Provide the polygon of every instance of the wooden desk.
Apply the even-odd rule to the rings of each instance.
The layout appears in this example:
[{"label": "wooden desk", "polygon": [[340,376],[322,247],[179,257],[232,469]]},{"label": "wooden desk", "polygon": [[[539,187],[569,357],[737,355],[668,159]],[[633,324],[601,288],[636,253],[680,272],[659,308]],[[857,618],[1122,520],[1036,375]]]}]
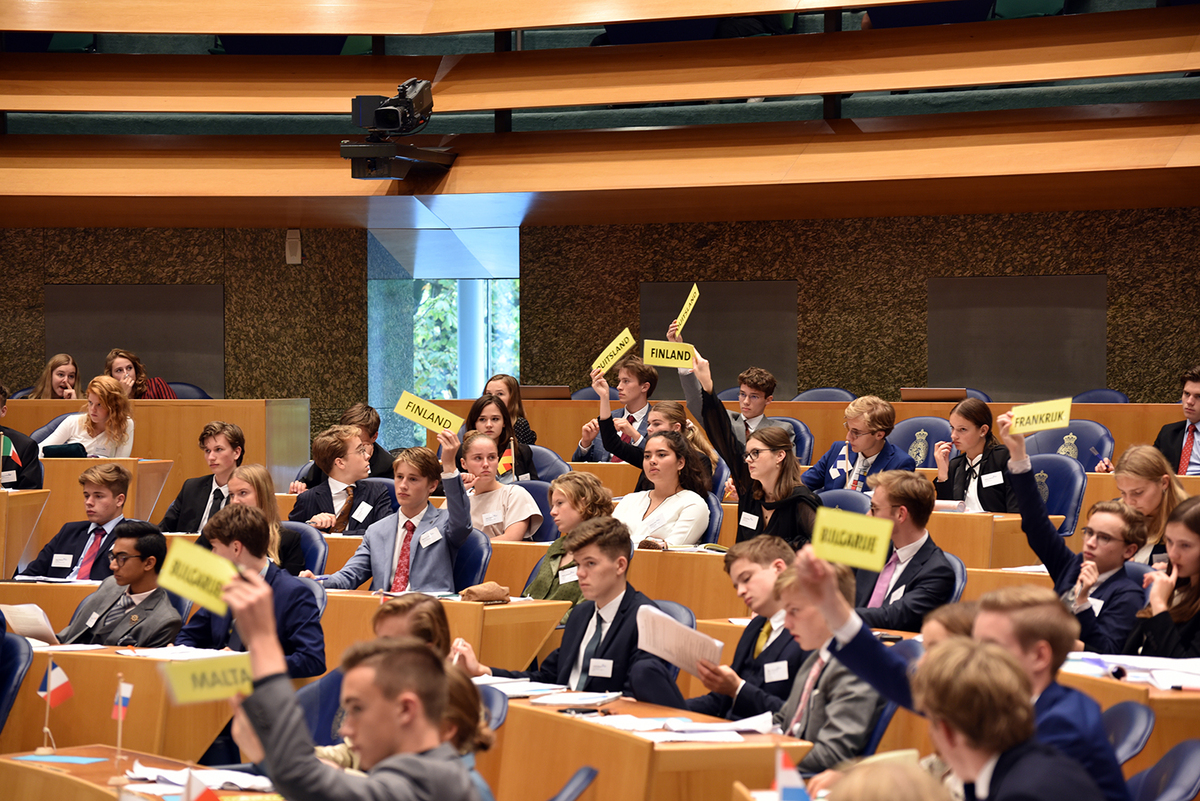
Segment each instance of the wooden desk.
[{"label": "wooden desk", "polygon": [[[134,687],[124,727],[124,747],[176,759],[195,760],[201,756],[232,716],[225,700],[180,706],[173,705],[159,669],[160,661],[146,658],[116,655],[116,647],[95,651],[54,653],[53,657],[70,679],[75,696],[50,713],[50,726],[59,748],[99,743],[115,743],[116,723],[110,716],[118,671]],[[45,703],[35,693],[45,673],[50,652],[35,652],[32,664],[19,691],[7,723],[0,735],[0,753],[30,751],[41,745]]]},{"label": "wooden desk", "polygon": [[9,492],[0,492],[0,578],[9,578],[15,574],[24,554],[31,552],[24,560],[29,562],[37,553],[31,546],[36,528],[50,494],[48,489]]},{"label": "wooden desk", "polygon": [[105,761],[85,765],[31,762],[14,759],[23,754],[11,753],[0,757],[0,786],[7,787],[11,798],[24,799],[42,798],[69,799],[73,801],[111,801],[117,794],[116,789],[106,785],[109,778],[131,768],[135,759],[147,767],[176,770],[195,765],[190,763],[167,759],[149,752],[123,748],[120,769],[115,765],[116,749],[111,745],[90,745],[81,747],[59,748],[58,755],[98,758]]},{"label": "wooden desk", "polygon": [[0,587],[0,603],[7,604],[35,603],[47,614],[53,628],[56,632],[61,631],[68,625],[75,610],[82,601],[98,589],[99,584],[81,583],[1,582]]},{"label": "wooden desk", "polygon": [[[482,663],[512,670],[526,669],[571,604],[564,601],[533,601],[496,605],[446,600],[443,604],[449,621],[452,637],[461,637],[471,643]],[[363,591],[335,591],[328,592],[328,604],[321,623],[325,633],[327,668],[338,666],[345,648],[357,641],[373,639],[371,620],[382,596]]]},{"label": "wooden desk", "polygon": [[994,590],[1012,586],[1033,585],[1053,588],[1053,581],[1048,574],[1036,574],[1007,571],[997,569],[967,568],[968,577],[961,601],[976,601],[985,594]]},{"label": "wooden desk", "polygon": [[[326,566],[326,574],[332,574],[341,569],[355,552],[361,544],[362,536],[354,536],[339,535],[325,537],[329,550]],[[368,588],[370,584],[370,578],[362,584],[362,588]]]},{"label": "wooden desk", "polygon": [[[968,568],[999,568],[1038,564],[1039,560],[1027,543],[1025,535],[1021,529],[1019,515],[1000,515],[945,512],[934,512],[927,526],[931,536],[942,549],[959,557]],[[1063,516],[1050,516],[1056,526],[1062,523]]]},{"label": "wooden desk", "polygon": [[623,462],[606,462],[602,463],[580,462],[568,462],[570,468],[574,471],[589,473],[595,475],[605,487],[612,491],[614,497],[620,497],[634,492],[641,470],[641,465],[636,466]]}]

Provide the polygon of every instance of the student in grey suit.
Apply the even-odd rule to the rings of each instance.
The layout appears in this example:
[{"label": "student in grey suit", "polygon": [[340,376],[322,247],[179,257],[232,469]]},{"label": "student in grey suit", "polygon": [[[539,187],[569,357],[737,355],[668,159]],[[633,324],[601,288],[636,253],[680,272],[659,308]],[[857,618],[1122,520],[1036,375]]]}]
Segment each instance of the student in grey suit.
[{"label": "student in grey suit", "polygon": [[367,776],[350,775],[317,759],[305,719],[288,677],[287,664],[275,630],[274,598],[270,586],[251,570],[227,583],[224,597],[231,607],[241,639],[249,649],[255,690],[236,714],[233,727],[252,726],[265,749],[265,768],[278,793],[291,801],[369,801],[386,798],[424,801],[478,801],[478,795],[455,748],[442,740],[441,729],[448,692],[444,662],[424,642],[409,638],[388,638],[354,644],[342,659],[342,695],[348,711],[340,729],[342,735],[353,742]]},{"label": "student in grey suit", "polygon": [[109,646],[161,647],[172,644],[182,624],[180,616],[156,581],[168,548],[165,538],[158,528],[144,521],[124,520],[114,528],[114,540],[111,551],[103,556],[113,566],[113,574],[104,580],[96,592],[84,599],[67,628],[57,636],[61,644],[97,644]]},{"label": "student in grey suit", "polygon": [[[453,460],[458,448],[458,437],[450,431],[443,431],[438,436],[443,456],[441,466],[432,450],[424,447],[409,448],[401,453],[394,462],[395,487],[399,511],[367,527],[360,546],[342,569],[325,579],[326,589],[355,589],[370,578],[372,590],[397,591],[454,592],[453,569],[454,555],[472,532],[469,502]],[[446,509],[438,509],[429,503],[429,498],[443,478],[447,500]],[[313,577],[310,571],[303,571],[301,577]]]},{"label": "student in grey suit", "polygon": [[[784,607],[787,628],[801,648],[813,651],[797,670],[791,693],[780,711],[774,714],[774,722],[787,734],[811,741],[814,747],[796,767],[803,773],[819,773],[862,753],[884,706],[884,699],[863,680],[853,673],[829,651],[833,637],[819,607],[809,601],[802,593],[795,567],[790,567],[776,579],[775,591]],[[852,570],[842,565],[836,565],[839,590],[848,603],[853,603],[855,585]]]}]

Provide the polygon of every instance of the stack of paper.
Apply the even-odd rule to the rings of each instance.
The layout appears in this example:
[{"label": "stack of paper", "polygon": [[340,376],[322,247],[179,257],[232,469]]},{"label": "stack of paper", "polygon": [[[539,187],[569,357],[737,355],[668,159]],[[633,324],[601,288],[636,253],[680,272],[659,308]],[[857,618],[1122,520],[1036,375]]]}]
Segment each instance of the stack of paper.
[{"label": "stack of paper", "polygon": [[0,604],[0,611],[5,617],[14,632],[33,641],[38,641],[43,644],[57,645],[58,641],[56,635],[46,614],[37,604]]},{"label": "stack of paper", "polygon": [[[274,789],[268,777],[239,771],[227,770],[192,770],[191,774],[212,790],[247,790],[265,792],[270,792]],[[159,784],[174,785],[178,788],[184,786],[187,780],[188,770],[169,770],[148,767],[135,760],[133,767],[126,771],[126,775],[130,780]]]},{"label": "stack of paper", "polygon": [[157,660],[168,660],[175,661],[220,658],[230,656],[229,651],[196,648],[191,646],[177,645],[172,645],[159,648],[125,649],[116,651],[118,655],[142,657]]},{"label": "stack of paper", "polygon": [[735,721],[694,721],[689,719],[679,718],[669,719],[664,726],[667,730],[677,732],[704,732],[727,731],[762,733],[768,733],[773,727],[771,712],[765,712],[758,715]]},{"label": "stack of paper", "polygon": [[638,608],[637,616],[638,634],[638,648],[664,659],[693,675],[698,675],[697,662],[701,659],[720,665],[723,643],[681,623],[653,606],[643,605]]},{"label": "stack of paper", "polygon": [[472,680],[478,685],[487,685],[492,686],[499,690],[509,698],[522,698],[565,690],[566,686],[532,681],[523,679],[486,676],[481,676]]},{"label": "stack of paper", "polygon": [[535,697],[529,702],[533,705],[585,707],[598,707],[621,698],[621,693],[616,691],[604,693],[598,692],[559,692]]}]

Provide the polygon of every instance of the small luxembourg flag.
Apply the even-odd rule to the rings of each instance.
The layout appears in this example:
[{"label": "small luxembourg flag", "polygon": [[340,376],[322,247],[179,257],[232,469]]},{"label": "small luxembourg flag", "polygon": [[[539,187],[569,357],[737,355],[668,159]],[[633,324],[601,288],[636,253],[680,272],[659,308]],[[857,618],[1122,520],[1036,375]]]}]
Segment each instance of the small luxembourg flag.
[{"label": "small luxembourg flag", "polygon": [[180,801],[219,801],[217,796],[214,791],[201,782],[190,769],[187,772],[187,778]]},{"label": "small luxembourg flag", "polygon": [[37,692],[40,697],[48,700],[48,704],[52,708],[72,697],[74,692],[67,676],[63,670],[51,660],[46,673]]},{"label": "small luxembourg flag", "polygon": [[114,703],[111,718],[114,720],[125,720],[127,709],[132,691],[133,687],[132,683],[120,682],[118,690],[114,698]]}]

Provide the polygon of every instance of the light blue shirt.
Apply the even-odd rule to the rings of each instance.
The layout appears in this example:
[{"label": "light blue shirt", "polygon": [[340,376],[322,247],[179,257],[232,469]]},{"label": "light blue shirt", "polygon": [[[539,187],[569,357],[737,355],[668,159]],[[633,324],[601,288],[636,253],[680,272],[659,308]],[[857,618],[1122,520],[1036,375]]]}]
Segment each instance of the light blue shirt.
[{"label": "light blue shirt", "polygon": [[[117,524],[125,519],[122,513],[108,522],[94,529],[84,545],[83,549],[80,553],[80,558],[66,578],[69,580],[79,580],[78,574],[84,556],[92,546],[97,537],[103,538],[110,534]],[[96,557],[97,560],[105,558],[105,554],[98,553]],[[89,580],[87,576],[83,579]]]},{"label": "light blue shirt", "polygon": [[[1200,475],[1200,430],[1197,430],[1193,437],[1193,446],[1189,461],[1186,470],[1186,476]],[[1191,423],[1185,428],[1184,435],[1183,445],[1186,445],[1187,437],[1190,430],[1200,428],[1200,423]]]}]

